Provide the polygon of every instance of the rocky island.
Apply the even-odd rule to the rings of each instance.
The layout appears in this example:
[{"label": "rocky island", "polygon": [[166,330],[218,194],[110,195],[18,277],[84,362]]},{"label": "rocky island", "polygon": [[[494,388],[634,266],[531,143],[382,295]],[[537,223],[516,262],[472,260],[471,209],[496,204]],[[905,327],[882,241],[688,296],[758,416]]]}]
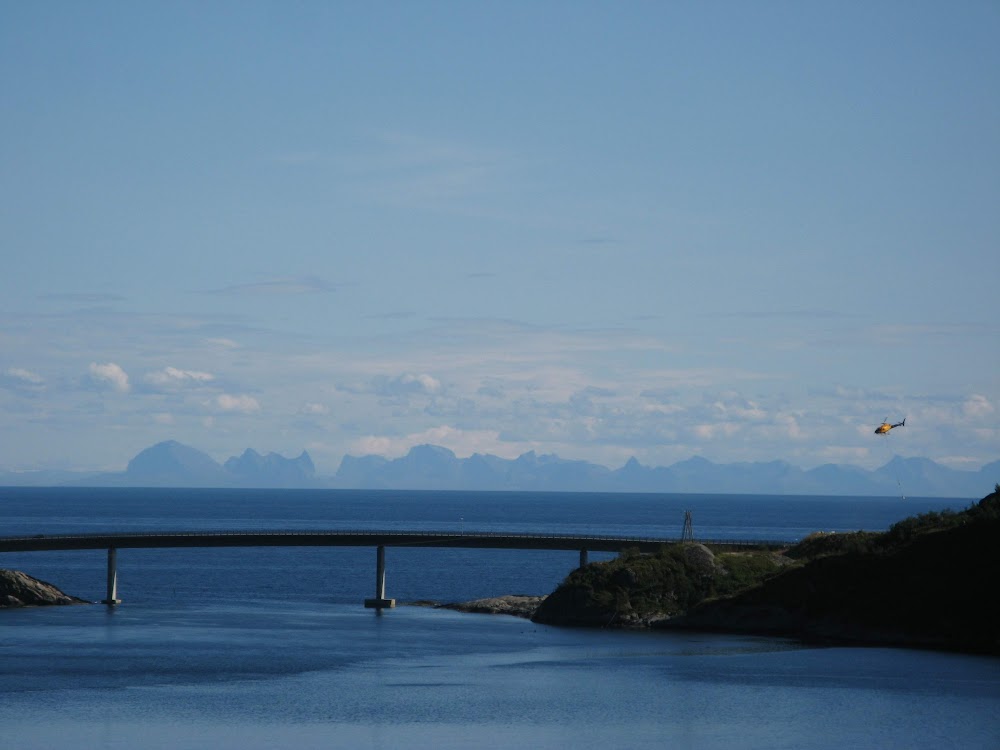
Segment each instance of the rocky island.
[{"label": "rocky island", "polygon": [[676,628],[783,635],[805,639],[935,648],[1000,655],[1000,614],[992,601],[1000,570],[1000,484],[995,492],[963,511],[930,513],[908,518],[881,533],[814,534],[785,551],[716,552],[700,544],[670,545],[654,555],[622,554],[617,559],[576,569],[536,610],[531,618],[537,623],[608,627]]},{"label": "rocky island", "polygon": [[22,572],[8,569],[0,569],[0,608],[11,607],[80,604],[91,603],[86,601],[66,594],[51,584],[36,579]]},{"label": "rocky island", "polygon": [[786,550],[724,551],[696,543],[668,545],[654,555],[626,551],[613,561],[592,563],[575,571],[548,597],[503,597],[443,606],[460,611],[514,614],[542,624],[606,628],[683,629],[777,635],[815,641],[930,648],[1000,655],[1000,616],[991,600],[1000,569],[1000,485],[996,491],[965,511],[930,513],[902,520],[886,532],[816,533]]}]

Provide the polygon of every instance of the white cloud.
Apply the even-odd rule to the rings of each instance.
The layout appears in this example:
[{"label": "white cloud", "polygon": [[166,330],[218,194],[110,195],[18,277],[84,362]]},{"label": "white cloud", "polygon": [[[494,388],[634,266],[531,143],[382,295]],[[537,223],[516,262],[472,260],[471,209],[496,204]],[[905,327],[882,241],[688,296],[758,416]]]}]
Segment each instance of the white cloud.
[{"label": "white cloud", "polygon": [[718,423],[714,424],[699,424],[694,426],[691,431],[698,438],[704,440],[710,440],[722,437],[730,437],[740,430],[739,426],[733,423]]},{"label": "white cloud", "polygon": [[35,373],[22,368],[11,367],[6,370],[6,374],[10,377],[32,385],[39,385],[45,382],[42,377]]},{"label": "white cloud", "polygon": [[734,393],[726,393],[721,399],[714,402],[712,407],[726,418],[744,421],[757,421],[766,418],[767,414],[757,403],[743,398]]},{"label": "white cloud", "polygon": [[816,459],[828,463],[854,463],[863,462],[868,456],[870,452],[868,448],[863,446],[853,446],[831,445],[819,448],[814,453]]},{"label": "white cloud", "polygon": [[965,402],[962,407],[963,414],[968,417],[973,418],[984,417],[991,414],[995,411],[994,405],[984,396],[977,394],[972,394]]},{"label": "white cloud", "polygon": [[775,423],[779,425],[784,431],[787,436],[792,439],[799,439],[804,437],[801,427],[795,416],[788,414],[780,414],[775,417]]},{"label": "white cloud", "polygon": [[375,393],[381,396],[388,396],[392,397],[408,395],[431,395],[437,393],[441,390],[441,382],[427,374],[418,374],[406,373],[393,379],[383,376],[376,377],[373,381],[373,386]]},{"label": "white cloud", "polygon": [[997,440],[998,435],[1000,435],[1000,430],[993,428],[978,428],[971,431],[971,433],[984,443],[989,444],[995,444]]},{"label": "white cloud", "polygon": [[319,403],[314,403],[310,402],[303,405],[299,412],[303,414],[319,416],[325,415],[329,413],[329,409],[326,405]]},{"label": "white cloud", "polygon": [[162,370],[147,373],[144,379],[150,385],[161,388],[176,388],[191,385],[202,385],[215,379],[211,373],[188,370],[182,370],[172,367],[167,367]]},{"label": "white cloud", "polygon": [[130,388],[129,378],[126,372],[116,363],[110,362],[105,364],[91,363],[89,367],[89,372],[92,380],[97,383],[110,385],[115,390],[121,392],[128,392]]},{"label": "white cloud", "polygon": [[475,453],[488,454],[510,459],[516,458],[537,446],[522,442],[512,442],[501,440],[499,432],[491,430],[464,430],[445,425],[441,425],[420,432],[398,437],[378,436],[367,436],[352,443],[350,452],[356,455],[378,455],[390,458],[402,457],[412,448],[419,445],[429,444],[447,448],[463,459]]},{"label": "white cloud", "polygon": [[35,373],[23,368],[11,367],[0,374],[0,386],[5,386],[12,389],[24,392],[36,392],[40,391],[44,388],[45,382],[43,378]]},{"label": "white cloud", "polygon": [[[830,460],[882,464],[888,454],[962,457],[969,465],[995,460],[1000,401],[988,375],[970,374],[962,390],[934,381],[910,385],[885,369],[871,384],[851,385],[859,370],[845,366],[832,373],[841,383],[756,370],[770,366],[741,356],[704,360],[680,347],[644,347],[646,337],[633,331],[557,328],[494,320],[433,318],[422,324],[406,323],[405,336],[391,323],[347,334],[311,331],[312,338],[268,330],[259,321],[223,316],[124,316],[91,313],[85,318],[41,319],[31,340],[52,343],[31,352],[18,326],[0,324],[0,397],[12,434],[44,429],[67,436],[78,434],[60,421],[80,400],[73,386],[104,387],[107,399],[82,402],[114,429],[145,429],[150,444],[160,438],[171,418],[204,434],[207,447],[227,456],[233,428],[246,431],[248,446],[280,433],[290,446],[322,439],[330,456],[356,452],[402,455],[419,443],[441,444],[462,456],[476,452],[515,457],[529,449],[611,465],[633,454],[648,465],[662,465],[697,454],[717,461],[785,459],[806,465]],[[29,460],[29,450],[51,450],[44,436],[35,448],[13,437],[4,445],[6,460]],[[871,433],[886,415],[894,422],[908,415],[907,427],[882,440]],[[137,395],[108,400],[114,387]],[[214,430],[202,429],[204,417],[214,417]],[[110,447],[86,446],[95,454]]]},{"label": "white cloud", "polygon": [[395,439],[383,436],[366,436],[353,442],[349,449],[349,453],[360,456],[375,455],[391,458],[402,456],[407,452],[410,446],[404,443],[403,439]]},{"label": "white cloud", "polygon": [[241,395],[221,394],[216,397],[214,402],[217,407],[223,411],[230,412],[252,413],[260,410],[260,405],[256,399],[247,395]]},{"label": "white cloud", "polygon": [[981,462],[979,458],[967,456],[943,456],[935,459],[936,462],[943,464],[951,468],[959,470],[974,470],[979,469]]},{"label": "white cloud", "polygon": [[228,349],[235,349],[240,348],[240,344],[232,339],[224,338],[210,338],[204,342],[210,345],[216,347]]},{"label": "white cloud", "polygon": [[638,413],[655,416],[669,416],[682,413],[686,410],[684,406],[665,404],[652,404],[638,403]]}]

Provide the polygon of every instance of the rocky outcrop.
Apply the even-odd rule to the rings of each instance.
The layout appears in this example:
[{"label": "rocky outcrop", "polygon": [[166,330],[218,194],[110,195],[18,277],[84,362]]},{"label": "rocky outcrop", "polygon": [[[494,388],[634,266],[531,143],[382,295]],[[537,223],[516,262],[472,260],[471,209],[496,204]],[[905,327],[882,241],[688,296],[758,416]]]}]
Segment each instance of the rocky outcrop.
[{"label": "rocky outcrop", "polygon": [[22,572],[8,569],[0,569],[0,608],[7,607],[39,606],[50,605],[83,604],[90,602],[68,595],[52,585],[29,576]]},{"label": "rocky outcrop", "polygon": [[440,605],[441,608],[464,612],[491,614],[503,614],[526,618],[531,618],[534,613],[546,597],[542,596],[510,595],[475,600],[467,602]]},{"label": "rocky outcrop", "polygon": [[888,532],[816,535],[784,553],[747,552],[714,554],[700,545],[678,545],[652,555],[624,554],[619,559],[578,568],[538,609],[531,619],[545,624],[611,627],[678,628],[779,635],[803,639],[943,649],[1000,655],[1000,611],[993,604],[995,583],[1000,574],[1000,485],[996,492],[964,511],[930,513],[898,522]]},{"label": "rocky outcrop", "polygon": [[702,602],[665,625],[669,627],[776,634],[802,638],[912,646],[1000,654],[1000,614],[992,603],[992,586],[1000,573],[1000,521],[991,520],[921,535],[901,547],[880,553],[833,555],[813,560],[732,597]]},{"label": "rocky outcrop", "polygon": [[628,628],[648,628],[683,613],[693,605],[725,589],[731,575],[726,566],[704,544],[688,543],[665,548],[655,555],[624,554],[616,560],[603,563],[595,563],[576,570],[544,601],[531,618],[536,622],[551,625]]}]

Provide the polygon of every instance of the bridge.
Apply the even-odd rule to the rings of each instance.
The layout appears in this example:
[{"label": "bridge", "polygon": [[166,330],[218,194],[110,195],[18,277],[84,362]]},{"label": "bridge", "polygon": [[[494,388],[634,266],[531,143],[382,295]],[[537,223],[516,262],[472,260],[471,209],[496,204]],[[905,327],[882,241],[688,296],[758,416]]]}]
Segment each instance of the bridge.
[{"label": "bridge", "polygon": [[[243,547],[290,546],[359,546],[376,548],[376,597],[364,600],[365,606],[378,609],[395,607],[395,600],[385,597],[385,547],[437,547],[551,550],[579,550],[581,567],[587,564],[588,551],[620,552],[626,549],[636,549],[641,552],[656,552],[665,545],[680,543],[678,539],[643,537],[483,532],[460,532],[344,530],[324,531],[299,530],[271,531],[197,531],[72,534],[0,537],[0,552],[107,549],[107,594],[102,603],[112,606],[122,603],[117,590],[117,550],[127,548]],[[703,544],[732,548],[788,546],[789,542],[752,540],[698,540]]]}]

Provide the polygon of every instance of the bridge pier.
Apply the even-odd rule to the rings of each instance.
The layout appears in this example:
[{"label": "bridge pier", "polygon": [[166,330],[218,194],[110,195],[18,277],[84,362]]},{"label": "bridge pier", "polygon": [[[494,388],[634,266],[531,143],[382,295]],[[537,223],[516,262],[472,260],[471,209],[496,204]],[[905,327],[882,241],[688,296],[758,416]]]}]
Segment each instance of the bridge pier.
[{"label": "bridge pier", "polygon": [[587,549],[581,549],[579,553],[579,567],[581,568],[585,567],[588,563],[588,553]]},{"label": "bridge pier", "polygon": [[366,608],[382,609],[395,607],[395,599],[387,599],[385,596],[385,548],[382,544],[377,547],[376,591],[375,598],[365,599],[364,604]]},{"label": "bridge pier", "polygon": [[117,566],[116,562],[117,554],[116,548],[108,547],[107,570],[107,581],[106,598],[101,602],[109,606],[114,606],[121,603],[121,599],[117,598]]}]

